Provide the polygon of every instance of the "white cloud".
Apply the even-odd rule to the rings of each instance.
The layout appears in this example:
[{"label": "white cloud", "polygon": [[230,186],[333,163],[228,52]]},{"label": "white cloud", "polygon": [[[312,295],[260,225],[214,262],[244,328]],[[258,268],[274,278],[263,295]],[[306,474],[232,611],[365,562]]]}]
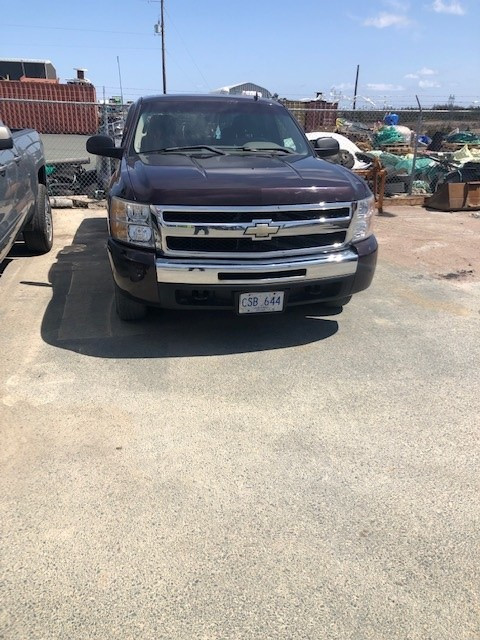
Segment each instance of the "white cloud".
[{"label": "white cloud", "polygon": [[466,12],[460,1],[461,0],[433,0],[431,7],[435,12],[439,13],[443,13],[455,15],[464,15]]},{"label": "white cloud", "polygon": [[402,28],[410,26],[411,22],[406,15],[382,12],[377,15],[377,16],[366,19],[363,23],[363,25],[369,27],[373,27],[381,29],[391,27],[397,27]]},{"label": "white cloud", "polygon": [[438,82],[429,80],[420,80],[418,84],[420,88],[424,89],[429,88],[438,88],[441,86]]},{"label": "white cloud", "polygon": [[410,5],[409,4],[409,3],[404,0],[384,0],[384,3],[390,6],[396,10],[399,11],[404,11],[408,9]]},{"label": "white cloud", "polygon": [[349,82],[345,82],[334,85],[331,90],[332,91],[342,91],[349,90],[354,88],[354,84]]},{"label": "white cloud", "polygon": [[409,73],[405,75],[406,80],[407,79],[418,79],[438,75],[438,72],[432,69],[425,67],[414,73]]},{"label": "white cloud", "polygon": [[374,91],[389,92],[393,91],[395,92],[400,91],[404,91],[404,87],[400,85],[389,84],[385,83],[372,83],[367,85],[367,89]]}]

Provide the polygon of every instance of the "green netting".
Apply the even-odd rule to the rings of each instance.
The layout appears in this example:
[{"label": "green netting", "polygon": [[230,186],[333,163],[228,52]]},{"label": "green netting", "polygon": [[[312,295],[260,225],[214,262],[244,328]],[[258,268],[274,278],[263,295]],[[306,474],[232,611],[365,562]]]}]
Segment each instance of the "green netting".
[{"label": "green netting", "polygon": [[471,132],[461,132],[449,135],[446,139],[448,143],[472,144],[480,144],[480,136],[477,135]]},{"label": "green netting", "polygon": [[412,194],[415,195],[426,195],[432,193],[432,191],[429,183],[423,180],[416,180],[413,182],[412,189]]},{"label": "green netting", "polygon": [[405,142],[405,139],[403,135],[397,131],[396,127],[390,126],[392,127],[382,127],[374,136],[374,146],[383,146],[388,145],[401,144]]},{"label": "green netting", "polygon": [[[388,169],[392,169],[396,172],[404,174],[411,174],[413,167],[413,153],[405,156],[401,156],[390,153],[378,152],[371,152],[378,156],[382,165],[382,166]],[[415,164],[415,174],[426,174],[430,168],[436,165],[436,164],[432,159],[417,157]]]},{"label": "green netting", "polygon": [[369,152],[369,155],[376,156],[380,161],[383,167],[388,168],[395,168],[395,167],[399,160],[400,156],[386,152],[378,150]]},{"label": "green netting", "polygon": [[[399,156],[397,164],[395,166],[396,171],[403,171],[408,174],[412,173],[413,165],[413,155],[409,155],[407,156]],[[435,164],[432,160],[423,158],[417,158],[415,164],[415,174],[420,174],[424,173],[434,164]]]}]

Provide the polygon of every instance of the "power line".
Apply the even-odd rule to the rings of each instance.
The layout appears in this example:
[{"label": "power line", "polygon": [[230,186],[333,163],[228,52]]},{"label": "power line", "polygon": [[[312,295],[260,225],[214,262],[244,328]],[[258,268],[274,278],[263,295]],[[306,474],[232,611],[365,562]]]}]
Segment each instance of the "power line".
[{"label": "power line", "polygon": [[182,73],[186,76],[187,76],[190,81],[194,84],[195,84],[195,82],[188,72],[185,71],[175,58],[171,54],[170,50],[168,48],[166,51],[168,54],[169,58],[177,67],[180,71]]},{"label": "power line", "polygon": [[[115,45],[110,47],[100,46],[89,46],[88,48],[92,50],[126,50],[149,51],[159,51],[158,47],[124,47]],[[85,50],[85,45],[65,45],[61,44],[35,43],[30,43],[29,41],[28,46],[31,47],[39,47],[43,48],[52,47],[56,47],[74,49],[81,49]]]},{"label": "power line", "polygon": [[71,31],[82,32],[103,33],[122,34],[135,35],[146,36],[145,32],[118,31],[114,30],[106,30],[85,28],[63,27],[48,26],[30,25],[8,24],[4,24],[1,26],[6,27],[26,28],[38,30],[52,30]]},{"label": "power line", "polygon": [[165,8],[165,12],[168,18],[176,32],[187,53],[198,71],[204,82],[204,83],[208,90],[210,90],[210,86],[204,75],[194,59],[180,33],[168,11]]}]

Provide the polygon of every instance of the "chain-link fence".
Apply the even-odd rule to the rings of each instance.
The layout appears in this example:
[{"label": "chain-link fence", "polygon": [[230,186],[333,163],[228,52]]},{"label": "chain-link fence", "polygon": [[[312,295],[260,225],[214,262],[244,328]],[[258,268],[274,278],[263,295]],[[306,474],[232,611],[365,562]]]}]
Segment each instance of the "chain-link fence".
[{"label": "chain-link fence", "polygon": [[[51,196],[66,196],[87,195],[94,198],[102,198],[114,167],[114,160],[90,155],[86,150],[86,142],[89,136],[99,133],[108,135],[120,141],[123,131],[124,122],[129,105],[123,105],[115,100],[100,102],[84,99],[93,97],[82,91],[76,100],[61,100],[59,95],[54,100],[43,97],[33,99],[29,97],[15,98],[0,96],[0,119],[12,129],[33,128],[40,132],[45,151],[48,190]],[[56,85],[55,89],[57,93],[60,85]]]},{"label": "chain-link fence", "polygon": [[364,109],[350,110],[339,108],[335,104],[323,103],[317,108],[314,101],[289,103],[285,104],[293,113],[311,140],[334,131],[338,136],[341,152],[334,160],[363,174],[369,162],[374,161],[386,171],[385,195],[389,197],[408,194],[427,195],[434,193],[439,185],[446,181],[461,182],[480,180],[480,108],[457,108],[441,107],[393,110]]},{"label": "chain-link fence", "polygon": [[[339,135],[341,153],[333,160],[361,173],[374,161],[387,170],[385,193],[387,197],[410,193],[426,194],[434,192],[440,181],[460,168],[477,162],[476,168],[480,170],[480,108],[455,109],[451,108],[403,109],[395,112],[373,109],[344,110],[331,103],[316,105],[314,100],[307,103],[285,101],[286,105],[297,119],[312,141],[318,136],[333,132]],[[98,102],[88,88],[74,86],[69,95],[50,97],[45,92],[34,98],[31,93],[22,97],[13,97],[0,93],[0,117],[10,128],[35,128],[41,133],[46,155],[49,193],[54,196],[85,195],[101,197],[105,192],[115,161],[90,155],[86,151],[86,141],[91,134],[104,133],[114,138],[119,145],[129,104],[123,105],[117,98]]]}]

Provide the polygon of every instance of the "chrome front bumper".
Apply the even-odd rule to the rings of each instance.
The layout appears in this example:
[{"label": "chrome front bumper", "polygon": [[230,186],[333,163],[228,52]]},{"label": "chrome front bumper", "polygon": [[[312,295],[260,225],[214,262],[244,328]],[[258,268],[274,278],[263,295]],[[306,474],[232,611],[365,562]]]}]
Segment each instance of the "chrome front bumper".
[{"label": "chrome front bumper", "polygon": [[327,253],[319,256],[283,259],[277,259],[266,261],[239,261],[235,262],[209,261],[201,260],[201,266],[196,262],[189,260],[158,258],[156,262],[157,283],[196,285],[227,285],[284,284],[315,281],[353,275],[357,272],[358,257],[357,253],[351,249],[345,249],[334,253]]}]

